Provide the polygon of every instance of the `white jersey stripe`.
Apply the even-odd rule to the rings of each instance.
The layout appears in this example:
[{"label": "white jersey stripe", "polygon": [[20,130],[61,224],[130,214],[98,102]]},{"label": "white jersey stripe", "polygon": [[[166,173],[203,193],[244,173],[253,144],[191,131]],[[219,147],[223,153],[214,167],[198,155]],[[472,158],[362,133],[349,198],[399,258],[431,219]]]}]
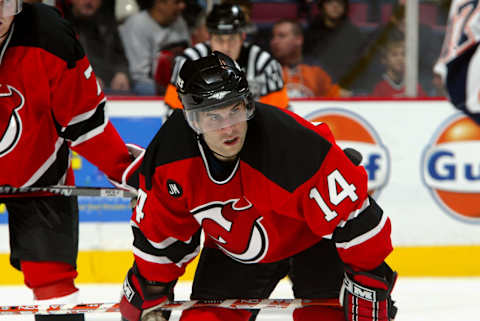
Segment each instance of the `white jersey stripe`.
[{"label": "white jersey stripe", "polygon": [[247,80],[250,81],[255,79],[256,73],[255,63],[257,56],[261,49],[257,46],[252,46],[249,53],[248,64],[246,72]]},{"label": "white jersey stripe", "polygon": [[38,169],[30,178],[29,180],[22,185],[22,187],[25,187],[30,186],[36,182],[51,166],[55,161],[57,158],[57,154],[64,142],[63,138],[59,137],[55,143],[54,151],[53,152],[50,156]]},{"label": "white jersey stripe", "polygon": [[71,146],[73,147],[78,145],[102,133],[103,133],[104,130],[108,123],[108,118],[106,110],[105,111],[105,115],[103,124],[86,133],[85,134],[80,136],[74,141],[72,141]]},{"label": "white jersey stripe", "polygon": [[256,65],[256,70],[258,71],[262,70],[265,66],[270,57],[271,57],[269,53],[265,51],[264,51],[262,52],[261,52],[259,57],[258,58]]},{"label": "white jersey stripe", "polygon": [[[67,126],[73,125],[86,120],[90,118],[94,115],[97,110],[97,108],[95,108],[91,110],[82,114],[76,116],[69,122]],[[102,103],[106,103],[106,98],[103,98],[97,106],[97,107],[102,104]],[[107,105],[105,104],[105,110],[107,107]],[[63,127],[62,130],[64,129]]]},{"label": "white jersey stripe", "polygon": [[188,254],[184,257],[177,263],[175,263],[165,256],[157,256],[143,252],[138,248],[134,246],[133,251],[134,255],[144,260],[145,261],[158,264],[174,264],[179,267],[180,267],[191,260],[192,259],[197,256],[200,251],[201,248],[199,244],[195,250],[195,251],[189,254]]}]

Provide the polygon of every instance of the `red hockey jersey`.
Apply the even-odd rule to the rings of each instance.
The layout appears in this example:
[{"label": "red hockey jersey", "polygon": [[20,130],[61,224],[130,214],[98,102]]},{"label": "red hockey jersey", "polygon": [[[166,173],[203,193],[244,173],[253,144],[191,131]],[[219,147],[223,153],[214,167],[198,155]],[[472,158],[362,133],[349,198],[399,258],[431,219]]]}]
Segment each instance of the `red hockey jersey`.
[{"label": "red hockey jersey", "polygon": [[168,282],[176,279],[184,272],[185,266],[199,253],[201,228],[205,233],[205,246],[219,248],[228,256],[245,264],[275,262],[305,250],[323,238],[333,238],[343,261],[361,269],[371,269],[379,265],[392,250],[389,219],[367,194],[367,176],[363,167],[354,165],[334,142],[326,125],[315,126],[291,112],[256,103],[256,114],[249,122],[245,143],[228,177],[219,181],[214,177],[207,153],[211,153],[187,124],[181,111],[177,109],[162,127],[148,148],[140,170],[140,192],[131,222],[134,235],[134,253],[137,266],[144,277],[153,281]]},{"label": "red hockey jersey", "polygon": [[40,186],[73,183],[73,176],[70,167],[70,148],[78,152],[112,178],[120,180],[122,172],[131,161],[124,143],[108,119],[104,95],[98,85],[92,69],[69,23],[61,18],[57,12],[48,6],[24,4],[22,12],[16,16],[6,39],[0,49],[0,185],[25,186]]}]

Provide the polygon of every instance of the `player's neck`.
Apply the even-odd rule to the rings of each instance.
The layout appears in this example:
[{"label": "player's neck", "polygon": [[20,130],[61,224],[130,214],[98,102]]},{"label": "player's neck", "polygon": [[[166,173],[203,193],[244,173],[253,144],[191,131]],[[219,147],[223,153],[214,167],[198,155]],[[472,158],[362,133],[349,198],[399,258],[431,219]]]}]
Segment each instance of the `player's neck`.
[{"label": "player's neck", "polygon": [[215,180],[219,181],[223,181],[229,177],[234,169],[236,164],[235,160],[237,156],[235,156],[235,159],[229,161],[220,159],[218,156],[223,156],[214,152],[215,151],[211,150],[203,139],[199,139],[202,145],[205,152],[205,159],[207,163],[206,165],[209,169],[209,171]]}]

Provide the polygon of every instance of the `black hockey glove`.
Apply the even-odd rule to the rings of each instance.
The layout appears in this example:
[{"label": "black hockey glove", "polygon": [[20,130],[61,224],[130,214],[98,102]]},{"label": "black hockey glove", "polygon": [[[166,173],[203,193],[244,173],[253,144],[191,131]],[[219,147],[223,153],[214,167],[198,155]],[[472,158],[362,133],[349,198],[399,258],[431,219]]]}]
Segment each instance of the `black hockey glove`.
[{"label": "black hockey glove", "polygon": [[363,157],[361,153],[355,149],[351,148],[345,148],[343,151],[353,164],[357,166],[360,165],[361,161],[362,161]]},{"label": "black hockey glove", "polygon": [[348,321],[387,321],[395,319],[397,309],[390,295],[397,278],[397,273],[393,271],[386,263],[382,263],[379,267],[374,270],[366,272],[363,271],[355,272],[347,266],[344,280],[340,294],[340,302],[343,306],[345,313],[345,319]]},{"label": "black hockey glove", "polygon": [[[140,275],[136,266],[134,265],[128,272],[123,284],[121,301],[119,306],[122,318],[123,321],[139,321],[143,318],[145,321],[145,315],[156,306],[167,300],[173,300],[173,289],[176,281],[168,283],[152,282],[145,279]],[[168,320],[170,313],[169,311],[157,312],[162,313],[165,320]],[[154,293],[147,288],[154,287],[159,290]]]}]

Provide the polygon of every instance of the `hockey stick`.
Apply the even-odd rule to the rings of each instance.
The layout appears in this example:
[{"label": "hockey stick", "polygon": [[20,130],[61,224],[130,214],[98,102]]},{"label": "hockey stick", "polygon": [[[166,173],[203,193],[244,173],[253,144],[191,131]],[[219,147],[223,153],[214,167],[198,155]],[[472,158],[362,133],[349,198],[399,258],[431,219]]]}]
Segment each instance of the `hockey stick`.
[{"label": "hockey stick", "polygon": [[[209,307],[214,308],[243,309],[258,309],[281,310],[292,309],[310,306],[322,306],[336,308],[340,308],[338,299],[228,299],[226,300],[205,300],[177,301],[165,302],[156,307],[160,310],[185,310],[191,308]],[[0,318],[2,315],[23,314],[68,314],[112,312],[119,312],[119,303],[89,303],[87,304],[80,304],[36,305],[0,306]]]},{"label": "hockey stick", "polygon": [[6,185],[0,185],[0,197],[19,197],[52,196],[52,194],[66,196],[82,196],[105,197],[113,197],[120,198],[118,197],[128,198],[137,197],[134,192],[121,189],[104,187],[88,187],[70,186],[60,185],[41,187],[14,187]]}]

